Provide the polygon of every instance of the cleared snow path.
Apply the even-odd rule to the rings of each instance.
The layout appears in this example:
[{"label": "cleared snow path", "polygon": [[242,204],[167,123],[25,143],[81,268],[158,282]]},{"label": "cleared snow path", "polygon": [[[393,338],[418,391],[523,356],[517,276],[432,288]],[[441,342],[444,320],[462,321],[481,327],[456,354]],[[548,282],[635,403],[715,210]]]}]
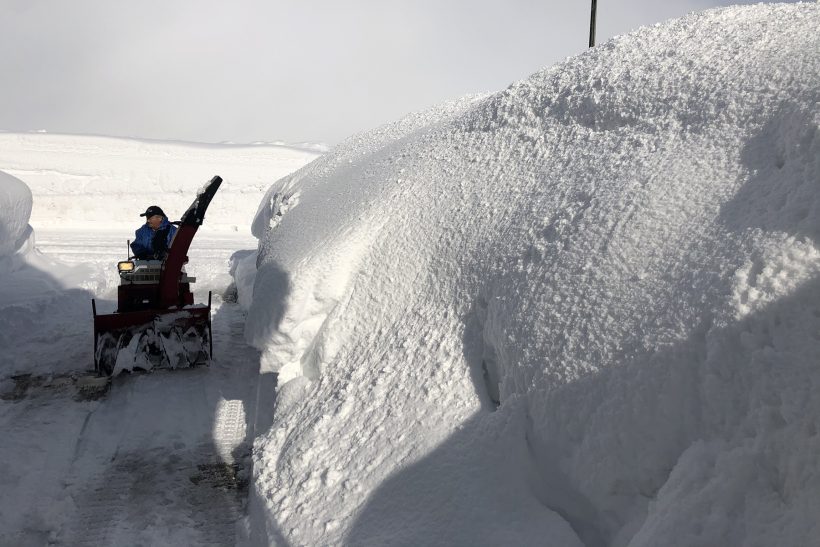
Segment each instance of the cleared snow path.
[{"label": "cleared snow path", "polygon": [[[56,363],[57,375],[37,374],[3,382],[0,403],[0,431],[4,432],[0,452],[2,501],[0,505],[0,545],[235,545],[246,534],[245,511],[250,473],[250,456],[259,359],[257,351],[245,345],[243,335],[244,315],[231,298],[229,262],[234,251],[254,247],[255,240],[237,233],[198,234],[190,253],[189,273],[198,277],[194,295],[199,302],[207,298],[208,289],[214,292],[213,322],[215,362],[209,367],[120,376],[113,381],[110,391],[98,400],[83,400],[66,371],[87,370],[91,365],[91,304],[75,294],[66,314],[66,303],[58,296],[41,304],[43,332],[32,334],[31,348],[40,347],[41,355],[23,351],[19,355]],[[126,252],[123,234],[37,230],[39,250],[67,264],[89,264],[107,278],[92,284],[107,288],[98,295],[102,313],[114,308],[113,265]],[[51,337],[51,344],[42,344],[43,337]]]}]

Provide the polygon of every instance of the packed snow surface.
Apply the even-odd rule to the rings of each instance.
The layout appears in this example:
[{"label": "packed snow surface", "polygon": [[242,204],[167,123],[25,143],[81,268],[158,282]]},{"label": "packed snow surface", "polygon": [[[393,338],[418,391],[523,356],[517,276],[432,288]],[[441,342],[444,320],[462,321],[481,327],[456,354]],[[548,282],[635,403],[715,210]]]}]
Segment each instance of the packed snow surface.
[{"label": "packed snow surface", "polygon": [[279,371],[282,383],[269,431],[256,440],[254,508],[262,541],[293,545],[816,545],[820,510],[820,209],[820,3],[734,7],[700,13],[620,37],[488,97],[465,98],[357,137],[269,188],[253,224],[260,256],[250,256],[235,269],[241,300],[250,306],[245,336],[263,352],[263,370]]},{"label": "packed snow surface", "polygon": [[[236,302],[230,269],[235,257],[247,255],[255,245],[248,224],[265,189],[259,181],[271,181],[291,162],[294,169],[317,155],[280,147],[215,147],[80,136],[0,135],[0,160],[15,176],[0,171],[0,493],[0,546],[202,545],[234,545],[245,536],[249,449],[253,437],[257,384],[276,378],[258,376],[258,353],[243,342],[244,315]],[[176,219],[195,198],[197,189],[217,172],[225,178],[189,250],[188,273],[198,279],[192,288],[196,302],[206,302],[211,290],[214,357],[210,367],[117,376],[105,392],[82,389],[93,366],[92,297],[100,313],[114,312],[119,281],[115,263],[125,257],[127,240],[144,220],[137,215],[149,204],[159,203]],[[188,169],[194,160],[207,164],[198,170]],[[175,175],[163,183],[161,172]]]},{"label": "packed snow surface", "polygon": [[[37,300],[8,306],[0,299],[0,490],[0,543],[3,547],[84,546],[234,545],[243,537],[249,454],[258,381],[258,356],[242,342],[243,313],[230,299],[228,264],[236,249],[253,245],[253,239],[230,233],[213,233],[203,227],[191,248],[189,271],[199,277],[193,289],[198,301],[213,291],[212,316],[215,360],[209,367],[117,376],[106,393],[84,393],[77,385],[93,364],[90,299],[96,296],[98,306],[112,312],[111,290],[116,291],[115,273],[110,286],[105,277],[89,279],[88,289],[70,288],[39,295]],[[37,250],[59,266],[59,273],[79,262],[91,262],[101,270],[111,270],[122,253],[117,232],[37,230]]]}]

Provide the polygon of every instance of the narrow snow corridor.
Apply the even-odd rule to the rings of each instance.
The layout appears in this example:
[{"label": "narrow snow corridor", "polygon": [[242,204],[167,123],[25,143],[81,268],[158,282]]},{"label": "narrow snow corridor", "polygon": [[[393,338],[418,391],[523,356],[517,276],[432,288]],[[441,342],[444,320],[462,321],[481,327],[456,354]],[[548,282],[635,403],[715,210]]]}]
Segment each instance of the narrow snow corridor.
[{"label": "narrow snow corridor", "polygon": [[[0,547],[52,545],[435,546],[668,547],[757,545],[820,546],[820,132],[820,3],[786,2],[707,9],[618,36],[491,93],[458,97],[349,138],[321,154],[309,147],[183,143],[35,133],[0,134]],[[113,355],[113,334],[96,345],[115,369],[148,356],[199,358],[204,313],[181,309],[190,275],[196,304],[212,300],[215,360],[210,367],[119,376],[101,397],[79,391],[77,375],[93,364],[92,297],[101,316],[119,307],[117,262],[153,203],[181,223],[165,265],[124,275],[123,308],[157,308],[166,319],[138,338],[126,330],[116,341],[129,350]],[[225,177],[189,252],[186,246],[211,194],[202,182]],[[158,322],[151,312],[117,317],[130,323]],[[165,286],[158,296],[150,287],[158,269]]]},{"label": "narrow snow corridor", "polygon": [[[255,382],[259,371],[259,353],[243,343],[244,316],[230,287],[229,261],[235,251],[255,245],[251,237],[203,231],[191,250],[188,270],[199,279],[194,287],[197,300],[207,299],[208,290],[213,291],[214,361],[210,367],[118,376],[106,394],[95,400],[83,397],[71,377],[93,366],[90,304],[82,293],[68,301],[58,296],[37,306],[45,332],[32,332],[31,340],[21,339],[17,354],[43,361],[44,366],[35,373],[1,385],[0,427],[5,432],[0,454],[4,478],[0,481],[6,501],[0,507],[0,544],[27,545],[234,545],[247,535],[246,511],[257,391]],[[124,234],[38,230],[37,249],[67,265],[86,265],[105,278],[94,284],[105,290],[96,296],[102,306],[114,306],[116,279],[115,264],[125,253]]]}]

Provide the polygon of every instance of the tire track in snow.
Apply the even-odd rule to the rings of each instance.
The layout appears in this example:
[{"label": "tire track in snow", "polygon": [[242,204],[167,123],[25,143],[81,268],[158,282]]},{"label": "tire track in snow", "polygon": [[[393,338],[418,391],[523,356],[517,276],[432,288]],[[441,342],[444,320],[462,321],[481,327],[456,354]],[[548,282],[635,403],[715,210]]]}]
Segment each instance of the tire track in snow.
[{"label": "tire track in snow", "polygon": [[[219,294],[230,282],[229,259],[237,249],[249,247],[250,237],[218,232],[197,240],[191,254],[191,272],[198,277],[197,298],[214,289],[214,362],[211,367],[126,376],[115,379],[111,391],[98,401],[76,400],[74,383],[56,382],[91,366],[75,347],[91,339],[70,340],[65,333],[92,320],[86,299],[65,311],[46,301],[42,313],[54,319],[46,326],[36,325],[44,338],[32,356],[55,361],[23,391],[10,380],[3,380],[2,391],[16,396],[0,400],[0,422],[7,424],[0,461],[9,472],[6,480],[0,479],[9,502],[0,508],[0,524],[0,545],[234,545],[244,532],[252,434],[247,424],[256,396],[255,380],[258,374],[259,353],[244,344],[244,317],[237,304],[222,302]],[[99,267],[91,286],[109,293],[117,273],[109,271],[125,251],[123,234],[95,232],[69,233],[44,230],[38,246],[48,255],[70,264],[82,263]]]},{"label": "tire track in snow", "polygon": [[[65,537],[70,545],[145,544],[166,543],[208,545],[235,545],[247,499],[252,432],[247,419],[256,391],[250,388],[258,359],[250,348],[242,347],[242,316],[235,304],[222,304],[214,323],[215,347],[230,357],[223,363],[217,359],[210,369],[184,370],[126,377],[116,382],[109,399],[96,409],[84,434],[83,446],[74,464],[73,495],[77,510],[75,524]],[[180,408],[179,401],[189,408]]]}]

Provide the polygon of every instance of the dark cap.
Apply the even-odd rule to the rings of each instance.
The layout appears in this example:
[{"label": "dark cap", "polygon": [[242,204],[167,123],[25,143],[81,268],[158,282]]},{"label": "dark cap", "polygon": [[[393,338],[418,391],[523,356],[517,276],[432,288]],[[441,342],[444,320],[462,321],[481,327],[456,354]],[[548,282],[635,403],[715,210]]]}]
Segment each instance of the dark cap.
[{"label": "dark cap", "polygon": [[160,215],[164,217],[166,216],[160,207],[155,205],[153,205],[148,207],[144,213],[139,216],[148,218],[155,215]]}]

